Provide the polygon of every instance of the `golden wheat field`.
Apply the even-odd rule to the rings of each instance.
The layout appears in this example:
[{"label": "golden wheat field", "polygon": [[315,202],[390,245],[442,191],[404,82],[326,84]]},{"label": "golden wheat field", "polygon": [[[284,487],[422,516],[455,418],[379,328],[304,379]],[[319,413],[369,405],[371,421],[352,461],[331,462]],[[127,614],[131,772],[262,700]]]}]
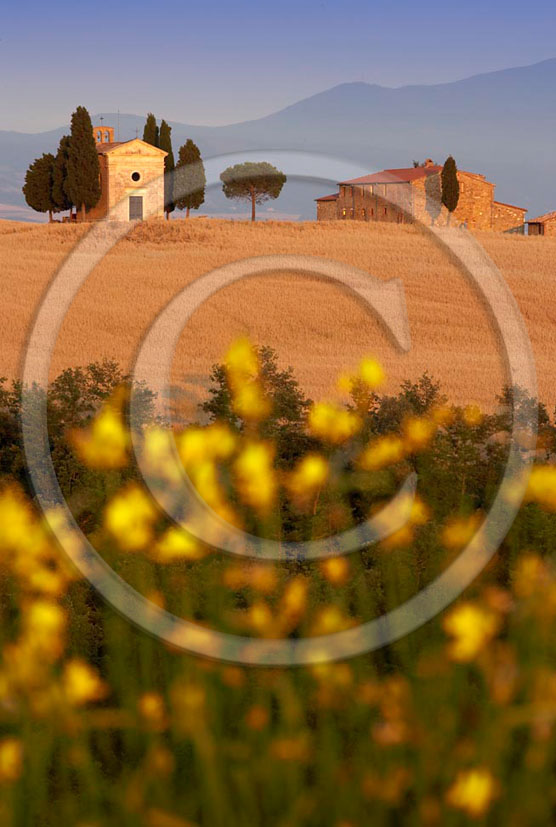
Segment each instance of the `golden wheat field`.
[{"label": "golden wheat field", "polygon": [[[173,362],[172,382],[202,396],[194,377],[204,377],[237,334],[248,334],[255,343],[270,345],[278,351],[282,365],[292,365],[303,387],[313,399],[332,395],[338,373],[355,365],[363,353],[373,353],[383,362],[389,378],[386,391],[394,391],[402,379],[415,379],[426,370],[442,383],[443,390],[453,402],[476,402],[490,409],[506,378],[499,343],[484,305],[459,269],[427,234],[415,227],[354,223],[311,223],[263,222],[255,224],[197,218],[186,220],[146,222],[134,228],[94,270],[75,299],[61,329],[52,362],[52,377],[65,368],[108,357],[129,368],[142,338],[155,317],[184,285],[215,267],[252,256],[276,254],[300,254],[333,259],[354,265],[382,279],[403,279],[412,340],[410,353],[399,353],[369,310],[339,285],[302,275],[278,273],[249,279],[224,288],[198,309],[183,331]],[[28,224],[0,221],[2,300],[0,336],[2,351],[1,375],[17,378],[29,326],[42,294],[64,258],[88,228],[83,226]],[[502,272],[519,305],[529,331],[535,355],[541,399],[553,408],[556,403],[553,365],[556,355],[556,240],[477,233],[477,237]]]}]

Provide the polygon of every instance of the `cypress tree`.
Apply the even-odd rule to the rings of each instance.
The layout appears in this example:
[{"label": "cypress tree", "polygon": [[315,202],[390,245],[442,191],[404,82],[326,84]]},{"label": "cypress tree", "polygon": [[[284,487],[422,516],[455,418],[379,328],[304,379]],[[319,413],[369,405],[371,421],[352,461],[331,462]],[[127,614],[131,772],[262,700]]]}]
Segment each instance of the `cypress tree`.
[{"label": "cypress tree", "polygon": [[164,119],[160,124],[159,143],[160,148],[168,153],[164,161],[165,174],[164,183],[164,207],[167,221],[169,218],[169,214],[174,211],[175,207],[173,200],[173,185],[175,164],[171,139],[171,128]]},{"label": "cypress tree", "polygon": [[157,147],[159,146],[159,130],[156,121],[155,115],[152,113],[148,113],[143,132],[143,141]]},{"label": "cypress tree", "polygon": [[186,217],[189,217],[190,209],[199,209],[204,202],[206,179],[204,167],[199,147],[189,138],[186,143],[180,148],[178,162],[176,166],[175,181],[175,195],[179,196],[175,199],[175,205],[181,210],[186,209]]},{"label": "cypress tree", "polygon": [[53,181],[52,192],[53,200],[56,205],[56,212],[67,210],[72,210],[73,204],[67,193],[68,162],[70,149],[71,138],[66,135],[61,138],[54,163],[53,172]]},{"label": "cypress tree", "polygon": [[456,163],[453,157],[449,156],[444,165],[442,172],[442,202],[448,211],[448,223],[449,225],[451,215],[457,207],[459,200],[460,191],[459,182],[457,178],[457,168]]},{"label": "cypress tree", "polygon": [[71,122],[71,135],[67,168],[67,181],[66,192],[73,204],[81,208],[81,219],[86,220],[86,210],[95,206],[99,201],[101,194],[99,161],[93,134],[91,119],[86,108],[79,106],[73,114]]},{"label": "cypress tree", "polygon": [[54,155],[50,153],[45,153],[41,157],[36,159],[29,167],[26,173],[24,186],[22,188],[24,196],[28,205],[37,212],[49,212],[49,222],[52,222],[52,213],[57,208],[52,196],[53,178],[53,171],[55,159]]},{"label": "cypress tree", "polygon": [[441,181],[439,173],[435,173],[426,177],[425,182],[426,209],[431,219],[432,226],[434,226],[436,221],[440,214],[442,206],[441,191]]}]

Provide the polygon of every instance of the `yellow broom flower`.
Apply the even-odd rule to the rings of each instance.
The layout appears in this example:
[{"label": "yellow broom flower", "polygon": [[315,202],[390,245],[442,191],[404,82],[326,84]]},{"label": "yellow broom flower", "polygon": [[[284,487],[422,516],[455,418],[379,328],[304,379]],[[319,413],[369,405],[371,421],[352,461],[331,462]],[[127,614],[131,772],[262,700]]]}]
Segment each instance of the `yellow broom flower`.
[{"label": "yellow broom flower", "polygon": [[135,551],[145,547],[152,538],[152,526],[158,514],[151,500],[142,488],[134,483],[114,496],[105,509],[104,522],[106,529],[114,536],[122,550]]},{"label": "yellow broom flower", "polygon": [[497,794],[497,785],[491,773],[488,769],[480,767],[466,770],[459,772],[453,784],[448,791],[446,797],[448,804],[467,813],[471,818],[479,818],[486,813]]}]

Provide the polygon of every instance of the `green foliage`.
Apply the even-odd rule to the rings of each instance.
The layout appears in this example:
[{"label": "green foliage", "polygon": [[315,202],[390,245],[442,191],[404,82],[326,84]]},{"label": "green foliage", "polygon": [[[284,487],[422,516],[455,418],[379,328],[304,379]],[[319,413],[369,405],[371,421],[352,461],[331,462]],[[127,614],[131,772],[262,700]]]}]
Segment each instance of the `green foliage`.
[{"label": "green foliage", "polygon": [[179,210],[186,209],[188,217],[190,209],[199,209],[205,199],[206,176],[199,147],[189,138],[180,148],[178,162],[176,166],[174,190],[177,197],[175,203]]},{"label": "green foliage", "polygon": [[56,212],[69,210],[73,207],[73,203],[69,197],[67,192],[68,170],[68,163],[70,152],[70,145],[71,141],[70,137],[66,135],[61,138],[55,159],[53,170],[53,177],[52,196],[56,206]]},{"label": "green foliage", "polygon": [[71,121],[71,136],[67,166],[67,177],[66,192],[72,203],[81,208],[82,219],[85,219],[85,210],[94,207],[99,201],[101,194],[99,159],[94,138],[90,116],[86,108],[79,105],[73,114]]},{"label": "green foliage", "polygon": [[221,173],[220,177],[224,194],[227,198],[250,201],[252,206],[251,220],[255,221],[255,205],[264,203],[268,200],[278,198],[287,179],[285,174],[267,162],[248,162],[229,167]]},{"label": "green foliage", "polygon": [[164,160],[164,170],[165,174],[164,185],[164,201],[166,216],[169,217],[169,214],[175,210],[174,195],[173,193],[174,189],[174,174],[175,164],[171,139],[171,128],[165,120],[162,120],[160,127],[159,140],[159,147],[168,153]]},{"label": "green foliage", "polygon": [[23,188],[23,193],[27,203],[31,208],[39,212],[48,212],[50,220],[52,219],[52,212],[57,209],[57,204],[53,196],[53,177],[55,158],[51,153],[45,153],[31,164],[27,171]]},{"label": "green foliage", "polygon": [[148,113],[143,132],[143,141],[157,147],[159,146],[159,129],[157,124],[155,115],[152,113]]},{"label": "green foliage", "polygon": [[442,202],[441,179],[439,173],[434,173],[436,174],[428,175],[425,179],[426,209],[431,219],[433,227],[440,214],[442,206]]},{"label": "green foliage", "polygon": [[442,204],[446,207],[450,214],[454,212],[458,205],[460,192],[459,182],[457,176],[457,168],[456,163],[453,157],[449,156],[444,165],[441,173],[442,183]]},{"label": "green foliage", "polygon": [[[283,370],[279,368],[277,352],[268,345],[257,348],[260,365],[260,380],[265,394],[272,404],[271,414],[261,427],[261,437],[276,440],[278,457],[281,465],[288,466],[314,442],[305,433],[307,412],[312,402],[304,396],[290,366]],[[228,423],[231,427],[240,432],[245,430],[246,424],[234,411],[232,405],[232,396],[228,381],[226,370],[222,363],[213,366],[210,376],[211,385],[208,390],[209,398],[200,405],[201,410],[209,416],[210,421],[220,421]]]}]

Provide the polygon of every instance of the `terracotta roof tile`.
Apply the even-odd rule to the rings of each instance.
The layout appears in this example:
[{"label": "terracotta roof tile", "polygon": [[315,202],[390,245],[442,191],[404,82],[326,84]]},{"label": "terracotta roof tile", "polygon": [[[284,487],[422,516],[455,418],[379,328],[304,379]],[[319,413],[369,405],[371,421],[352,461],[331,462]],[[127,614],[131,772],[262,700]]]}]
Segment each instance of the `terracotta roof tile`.
[{"label": "terracotta roof tile", "polygon": [[417,167],[393,169],[388,169],[372,174],[340,182],[342,185],[384,183],[409,183],[442,171],[442,166],[436,165],[425,167]]},{"label": "terracotta roof tile", "polygon": [[510,204],[503,202],[497,201],[493,201],[494,206],[498,205],[502,206],[507,207],[521,211],[524,213],[527,212],[527,208],[523,208],[516,205]]},{"label": "terracotta roof tile", "polygon": [[334,201],[338,199],[339,195],[338,193],[336,193],[329,195],[325,196],[315,199],[315,201]]},{"label": "terracotta roof tile", "polygon": [[552,220],[556,220],[556,211],[553,211],[542,215],[535,218],[529,219],[527,223],[544,223]]}]

